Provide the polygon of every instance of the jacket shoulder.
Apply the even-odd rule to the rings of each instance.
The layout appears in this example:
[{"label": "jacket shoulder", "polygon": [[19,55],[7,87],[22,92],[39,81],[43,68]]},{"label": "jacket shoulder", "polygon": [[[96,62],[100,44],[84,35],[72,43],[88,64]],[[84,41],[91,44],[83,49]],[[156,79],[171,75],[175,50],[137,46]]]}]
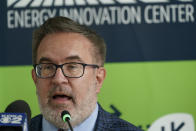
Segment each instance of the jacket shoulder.
[{"label": "jacket shoulder", "polygon": [[42,129],[42,117],[44,116],[40,115],[39,115],[35,116],[35,117],[31,119],[31,121],[29,125],[29,131],[41,131]]},{"label": "jacket shoulder", "polygon": [[102,131],[106,130],[111,131],[142,131],[141,129],[126,121],[121,119],[118,117],[108,112],[107,112],[101,108],[101,107],[99,104],[98,118],[97,118],[95,130],[98,131]]}]

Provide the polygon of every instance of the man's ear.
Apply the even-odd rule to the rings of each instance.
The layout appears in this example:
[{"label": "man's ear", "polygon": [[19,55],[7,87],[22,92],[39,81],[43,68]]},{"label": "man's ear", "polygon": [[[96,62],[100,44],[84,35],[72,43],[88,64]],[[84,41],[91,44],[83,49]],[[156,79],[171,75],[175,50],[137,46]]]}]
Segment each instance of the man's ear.
[{"label": "man's ear", "polygon": [[31,74],[32,74],[32,78],[35,84],[36,84],[37,80],[36,73],[35,75],[35,71],[36,70],[32,69]]},{"label": "man's ear", "polygon": [[103,67],[99,67],[97,71],[97,77],[96,75],[97,82],[97,86],[96,93],[98,94],[99,93],[102,86],[105,78],[106,76],[106,69]]}]

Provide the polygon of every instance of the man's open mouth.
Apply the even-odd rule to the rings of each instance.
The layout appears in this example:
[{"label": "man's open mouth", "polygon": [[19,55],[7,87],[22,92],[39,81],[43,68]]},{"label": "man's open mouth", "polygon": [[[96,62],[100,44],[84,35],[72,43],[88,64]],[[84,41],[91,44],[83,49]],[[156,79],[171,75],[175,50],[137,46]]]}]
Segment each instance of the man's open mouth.
[{"label": "man's open mouth", "polygon": [[55,96],[54,94],[52,98],[55,100],[60,99],[65,99],[69,100],[73,98],[72,97],[62,94],[55,94]]}]

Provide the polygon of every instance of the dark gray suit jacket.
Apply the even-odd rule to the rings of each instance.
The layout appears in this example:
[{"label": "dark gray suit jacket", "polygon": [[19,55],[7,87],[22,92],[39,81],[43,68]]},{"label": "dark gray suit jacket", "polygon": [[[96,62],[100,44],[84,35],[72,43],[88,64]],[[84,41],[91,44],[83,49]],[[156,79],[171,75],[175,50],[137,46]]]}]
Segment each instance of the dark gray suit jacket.
[{"label": "dark gray suit jacket", "polygon": [[[98,115],[96,122],[94,131],[143,131],[133,125],[119,118],[118,117],[103,110],[99,104]],[[31,122],[29,126],[29,131],[42,131],[42,118],[43,116],[41,115],[39,115],[35,117],[31,120]]]}]

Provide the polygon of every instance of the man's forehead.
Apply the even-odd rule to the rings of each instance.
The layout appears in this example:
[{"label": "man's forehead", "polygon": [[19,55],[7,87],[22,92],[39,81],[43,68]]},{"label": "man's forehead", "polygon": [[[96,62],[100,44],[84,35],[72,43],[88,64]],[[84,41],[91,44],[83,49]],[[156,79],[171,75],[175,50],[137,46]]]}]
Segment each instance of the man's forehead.
[{"label": "man's forehead", "polygon": [[94,50],[91,41],[88,40],[88,39],[81,35],[77,33],[55,33],[47,36],[41,42],[39,48],[38,46],[37,58],[37,62],[41,63],[42,62],[55,62],[55,60],[60,59],[60,61],[65,62],[69,61],[68,62],[73,60],[77,62],[92,62],[90,61],[86,61],[85,58],[92,57]]},{"label": "man's forehead", "polygon": [[[89,38],[79,33],[71,32],[55,32],[57,33],[48,34],[44,37],[43,38],[40,42],[40,43],[37,48],[38,51],[41,48],[39,47],[46,48],[46,47],[48,45],[48,43],[53,43],[50,45],[56,46],[57,42],[55,41],[62,41],[59,43],[63,43],[62,45],[62,49],[65,44],[65,46],[68,45],[72,45],[73,43],[77,43],[77,47],[80,46],[88,46],[88,48],[94,48],[94,45],[90,39],[89,41]],[[45,43],[44,45],[42,44]],[[47,42],[47,45],[46,44]]]}]

